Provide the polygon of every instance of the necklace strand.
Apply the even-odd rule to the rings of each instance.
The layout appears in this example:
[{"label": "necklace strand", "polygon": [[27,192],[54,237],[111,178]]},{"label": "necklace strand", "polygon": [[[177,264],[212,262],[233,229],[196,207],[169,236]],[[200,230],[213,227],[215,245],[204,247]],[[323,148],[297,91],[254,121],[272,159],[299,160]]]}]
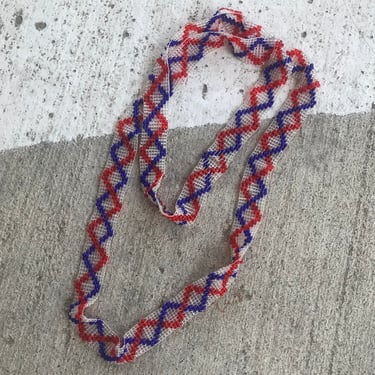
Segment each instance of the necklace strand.
[{"label": "necklace strand", "polygon": [[[76,324],[81,340],[97,343],[99,353],[104,360],[120,363],[131,361],[162,341],[165,337],[226,293],[235,278],[246,251],[249,247],[261,221],[270,178],[279,157],[301,125],[307,110],[316,105],[315,92],[320,85],[313,77],[313,65],[307,63],[301,51],[297,50],[284,51],[282,41],[262,36],[260,26],[246,23],[239,11],[222,8],[207,21],[199,24],[189,24],[169,42],[164,54],[158,58],[146,91],[142,98],[135,100],[128,116],[118,121],[107,163],[102,173],[95,208],[87,228],[87,234],[79,272],[74,284],[75,296],[68,316]],[[249,156],[240,185],[238,201],[229,242],[232,254],[231,263],[186,286],[178,295],[163,304],[160,308],[141,320],[122,337],[117,334],[100,318],[91,318],[85,315],[85,310],[98,298],[102,285],[105,267],[109,260],[109,253],[116,216],[120,212],[127,184],[138,150],[140,169],[140,181],[145,194],[159,209],[163,216],[180,225],[193,223],[197,217],[203,202],[216,180],[226,172],[233,157],[259,127],[262,116],[274,106],[274,95],[288,83],[293,85],[288,97],[277,114],[269,123],[253,152]],[[158,195],[158,189],[165,174],[166,142],[168,123],[166,116],[167,104],[175,89],[188,75],[190,69],[208,53],[223,47],[227,43],[231,46],[233,55],[248,63],[261,67],[260,76],[242,104],[219,133],[212,144],[202,155],[197,165],[187,179],[176,204],[174,212],[168,212]]]}]

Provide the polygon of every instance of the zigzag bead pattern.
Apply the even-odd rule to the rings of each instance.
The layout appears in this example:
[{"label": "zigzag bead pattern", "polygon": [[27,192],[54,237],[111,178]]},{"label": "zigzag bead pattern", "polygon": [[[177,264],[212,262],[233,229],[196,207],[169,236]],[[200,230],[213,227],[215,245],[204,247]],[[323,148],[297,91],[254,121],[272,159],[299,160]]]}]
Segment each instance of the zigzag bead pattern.
[{"label": "zigzag bead pattern", "polygon": [[[107,163],[102,174],[95,208],[87,228],[87,235],[80,270],[74,284],[75,296],[68,317],[77,325],[79,336],[85,341],[97,343],[100,356],[105,360],[119,363],[130,362],[157,344],[167,336],[220,297],[224,295],[237,275],[239,267],[261,221],[270,177],[278,159],[300,127],[307,110],[316,104],[315,93],[320,84],[313,78],[313,65],[306,62],[302,52],[298,50],[284,51],[282,41],[262,36],[260,26],[245,23],[241,13],[230,9],[222,8],[204,23],[188,24],[167,46],[165,52],[157,61],[144,96],[134,102],[128,116],[118,121]],[[233,157],[259,127],[262,116],[274,107],[276,91],[289,83],[293,84],[286,100],[261,136],[257,146],[248,159],[240,186],[238,201],[229,242],[232,254],[231,263],[185,287],[178,295],[163,304],[160,308],[141,320],[123,336],[118,336],[101,318],[91,318],[85,315],[86,308],[94,303],[100,293],[105,267],[109,260],[109,252],[115,218],[122,208],[122,202],[138,150],[140,167],[140,179],[145,194],[159,209],[163,216],[180,225],[192,223],[197,217],[204,199],[211,190],[214,182],[227,171]],[[158,195],[158,190],[165,173],[166,143],[168,125],[166,106],[176,87],[188,76],[189,70],[208,53],[224,46],[228,43],[234,55],[246,62],[260,67],[260,75],[254,86],[245,97],[244,102],[218,134],[212,144],[204,153],[188,178],[176,203],[175,212],[168,212]]]}]

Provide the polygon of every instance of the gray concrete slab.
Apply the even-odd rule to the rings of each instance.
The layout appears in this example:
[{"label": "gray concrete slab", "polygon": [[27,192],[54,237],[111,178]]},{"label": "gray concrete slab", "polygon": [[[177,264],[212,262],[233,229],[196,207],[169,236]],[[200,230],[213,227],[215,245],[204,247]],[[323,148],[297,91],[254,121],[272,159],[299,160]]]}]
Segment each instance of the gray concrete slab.
[{"label": "gray concrete slab", "polygon": [[[121,366],[105,363],[89,345],[81,342],[66,315],[72,295],[72,284],[78,268],[85,227],[94,202],[99,174],[107,156],[110,137],[93,138],[69,143],[45,144],[0,153],[0,374],[7,374],[252,374],[375,374],[375,299],[374,295],[375,277],[375,117],[373,113],[343,116],[310,116],[305,126],[276,168],[263,222],[235,284],[224,298],[132,364]],[[119,332],[124,332],[139,318],[152,310],[189,282],[225,263],[230,256],[227,241],[246,149],[225,176],[219,180],[195,224],[188,228],[176,226],[160,216],[155,207],[143,198],[136,178],[132,179],[124,210],[116,226],[117,233],[113,245],[113,256],[107,272],[103,292],[92,311],[106,318]],[[168,177],[163,189],[170,202],[175,198],[184,178],[218,127],[206,127],[171,130],[169,142]]]}]

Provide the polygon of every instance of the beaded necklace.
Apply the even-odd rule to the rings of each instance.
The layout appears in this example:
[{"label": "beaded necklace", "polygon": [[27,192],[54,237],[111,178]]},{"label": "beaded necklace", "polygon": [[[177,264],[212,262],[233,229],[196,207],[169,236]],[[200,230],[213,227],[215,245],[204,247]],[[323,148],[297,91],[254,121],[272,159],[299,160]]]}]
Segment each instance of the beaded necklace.
[{"label": "beaded necklace", "polygon": [[[168,335],[226,293],[229,287],[236,277],[240,265],[261,221],[270,178],[279,157],[299,128],[307,110],[315,106],[315,91],[320,85],[313,77],[313,64],[308,64],[300,50],[283,51],[282,41],[262,36],[260,26],[248,24],[239,11],[222,8],[207,21],[197,24],[188,24],[169,42],[163,55],[158,58],[143,97],[135,100],[127,116],[118,121],[107,163],[102,173],[95,208],[87,228],[87,234],[79,272],[74,284],[75,296],[68,316],[76,324],[81,340],[97,343],[99,353],[104,360],[120,363],[131,361],[162,341]],[[285,102],[263,133],[255,149],[249,156],[240,185],[238,201],[229,242],[232,254],[231,263],[186,286],[182,291],[148,316],[142,319],[123,336],[118,336],[102,319],[85,316],[85,311],[98,297],[101,289],[105,267],[109,260],[110,243],[114,235],[113,228],[116,216],[120,212],[128,181],[138,151],[140,168],[140,180],[145,194],[159,209],[163,216],[180,225],[193,223],[197,217],[204,199],[211,190],[214,182],[226,172],[233,157],[259,127],[262,115],[274,105],[274,94],[291,81],[293,86]],[[245,97],[244,101],[225,126],[220,130],[211,146],[204,152],[194,169],[187,179],[175,206],[175,212],[168,212],[158,194],[158,189],[165,174],[166,143],[168,124],[166,116],[166,106],[176,87],[188,76],[189,70],[209,52],[223,47],[227,43],[231,46],[233,55],[247,62],[261,67],[260,77]]]}]

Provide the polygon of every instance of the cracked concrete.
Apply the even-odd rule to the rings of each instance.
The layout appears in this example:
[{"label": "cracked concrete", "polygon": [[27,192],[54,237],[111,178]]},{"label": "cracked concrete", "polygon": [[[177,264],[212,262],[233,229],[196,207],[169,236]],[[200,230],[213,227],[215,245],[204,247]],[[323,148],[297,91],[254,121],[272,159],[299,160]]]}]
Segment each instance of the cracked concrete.
[{"label": "cracked concrete", "polygon": [[[375,374],[375,295],[375,116],[371,113],[344,116],[312,115],[281,160],[274,174],[263,221],[236,282],[225,297],[134,363],[120,367],[103,362],[94,348],[81,342],[66,315],[72,295],[72,284],[77,272],[86,223],[93,206],[99,174],[107,156],[110,140],[107,136],[14,149],[0,153],[0,363],[0,374],[153,374],[157,375],[256,374],[349,374]],[[212,191],[196,223],[187,229],[166,221],[142,195],[135,174],[131,181],[124,212],[117,223],[111,258],[102,294],[93,311],[106,318],[117,331],[123,332],[139,318],[156,307],[188,282],[222,265],[230,257],[227,240],[244,159],[255,142],[250,142]],[[163,190],[168,202],[173,202],[184,179],[202,151],[209,143],[218,127],[211,125],[197,128],[174,129],[170,132],[167,180]]]}]

